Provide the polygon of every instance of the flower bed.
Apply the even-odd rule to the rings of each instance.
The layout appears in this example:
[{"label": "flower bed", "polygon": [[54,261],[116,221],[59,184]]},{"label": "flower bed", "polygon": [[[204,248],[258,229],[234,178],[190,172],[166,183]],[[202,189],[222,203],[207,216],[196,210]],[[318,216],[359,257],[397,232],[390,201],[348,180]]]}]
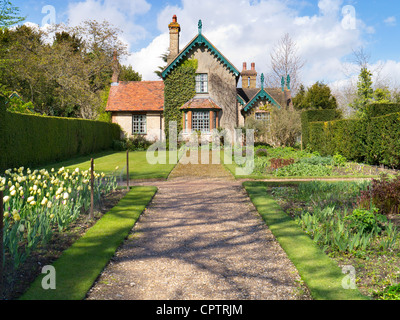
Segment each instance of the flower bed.
[{"label": "flower bed", "polygon": [[[16,270],[38,246],[46,245],[50,241],[54,231],[65,232],[73,222],[77,220],[82,214],[86,214],[90,206],[90,178],[91,174],[90,170],[82,171],[78,169],[72,170],[62,168],[55,172],[53,168],[50,172],[44,169],[31,171],[32,170],[22,168],[6,170],[4,177],[0,177],[0,190],[3,190],[4,214],[4,247],[7,257],[12,260],[13,265]],[[102,173],[93,172],[95,180],[94,185],[94,203],[99,203],[102,197],[116,189],[117,185],[115,176],[106,176]]]}]

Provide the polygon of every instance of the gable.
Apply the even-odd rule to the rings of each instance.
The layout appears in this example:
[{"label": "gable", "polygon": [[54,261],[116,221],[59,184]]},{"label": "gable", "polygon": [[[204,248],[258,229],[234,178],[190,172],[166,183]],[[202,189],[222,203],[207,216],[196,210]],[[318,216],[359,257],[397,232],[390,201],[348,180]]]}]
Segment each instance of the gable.
[{"label": "gable", "polygon": [[279,108],[280,110],[281,106],[264,88],[261,88],[248,102],[243,108],[244,111],[247,112],[253,108],[256,103],[257,102],[261,100],[267,100],[278,108]]},{"label": "gable", "polygon": [[213,44],[204,36],[200,33],[179,53],[175,59],[168,64],[162,73],[163,80],[172,72],[172,70],[176,67],[181,64],[184,60],[188,58],[193,49],[203,47],[207,49],[214,57],[224,65],[228,71],[235,75],[237,79],[240,75],[240,73],[227,58],[224,57],[221,52],[217,50]]}]

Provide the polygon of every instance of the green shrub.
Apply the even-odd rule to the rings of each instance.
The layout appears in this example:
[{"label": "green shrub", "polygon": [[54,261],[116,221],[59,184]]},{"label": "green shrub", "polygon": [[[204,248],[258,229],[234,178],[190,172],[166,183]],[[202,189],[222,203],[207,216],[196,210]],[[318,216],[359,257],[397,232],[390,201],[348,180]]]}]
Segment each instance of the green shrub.
[{"label": "green shrub", "polygon": [[331,176],[333,172],[332,168],[327,166],[317,165],[310,164],[297,162],[293,164],[279,169],[275,172],[275,176],[280,177],[303,176],[309,176],[318,177]]},{"label": "green shrub", "polygon": [[313,156],[309,158],[303,158],[299,160],[299,163],[305,164],[316,165],[324,165],[322,166],[330,165],[334,165],[334,162],[333,157],[329,156],[325,157],[319,156]]},{"label": "green shrub", "polygon": [[146,140],[144,136],[138,135],[136,135],[126,140],[125,144],[126,148],[130,150],[131,151],[144,151],[148,149],[152,144],[152,142]]},{"label": "green shrub", "polygon": [[378,208],[365,209],[359,208],[353,210],[352,214],[345,217],[345,220],[349,221],[350,228],[357,232],[363,231],[368,233],[373,232],[376,234],[380,234],[384,226],[383,225],[387,220],[385,216],[378,214]]},{"label": "green shrub", "polygon": [[400,300],[400,284],[398,284],[396,285],[390,286],[381,292],[376,293],[376,295],[379,299],[384,300]]},{"label": "green shrub", "polygon": [[267,157],[268,155],[268,151],[265,149],[257,149],[256,152],[256,156],[261,157]]},{"label": "green shrub", "polygon": [[312,122],[328,121],[337,120],[342,118],[342,114],[339,110],[331,109],[327,109],[323,110],[313,110],[303,111],[301,115],[302,137],[302,142],[303,148],[308,148],[310,130],[309,129],[309,124]]},{"label": "green shrub", "polygon": [[120,128],[117,124],[113,124],[97,121],[68,118],[61,118],[22,114],[5,111],[4,132],[0,137],[0,145],[4,145],[4,153],[2,153],[2,170],[22,166],[36,166],[47,163],[65,160],[78,155],[85,155],[109,149],[113,147],[113,141],[119,139],[120,135]]},{"label": "green shrub", "polygon": [[126,150],[126,145],[125,141],[121,140],[114,140],[113,143],[112,149],[116,151],[122,151]]},{"label": "green shrub", "polygon": [[399,113],[400,111],[400,104],[396,103],[373,103],[375,104],[371,104],[368,108],[368,113],[369,117],[377,117],[382,116],[393,113]]},{"label": "green shrub", "polygon": [[6,118],[5,120],[6,114],[6,106],[5,101],[6,103],[6,98],[0,95],[0,170],[5,167],[6,164],[5,159],[5,147],[4,140],[1,138],[5,136],[5,128]]},{"label": "green shrub", "polygon": [[309,137],[309,146],[311,150],[320,152],[323,155],[332,155],[338,153],[350,160],[371,165],[384,165],[393,168],[400,168],[400,138],[400,112],[374,118],[359,120],[342,120],[327,122],[316,122],[310,123],[309,128],[310,132]]}]

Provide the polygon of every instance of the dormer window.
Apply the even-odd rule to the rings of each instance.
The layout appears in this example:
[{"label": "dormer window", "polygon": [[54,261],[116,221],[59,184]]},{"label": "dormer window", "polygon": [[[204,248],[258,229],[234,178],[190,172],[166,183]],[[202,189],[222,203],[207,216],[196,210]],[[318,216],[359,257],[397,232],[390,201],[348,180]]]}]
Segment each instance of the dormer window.
[{"label": "dormer window", "polygon": [[208,74],[197,74],[196,77],[196,93],[207,93],[208,91]]}]

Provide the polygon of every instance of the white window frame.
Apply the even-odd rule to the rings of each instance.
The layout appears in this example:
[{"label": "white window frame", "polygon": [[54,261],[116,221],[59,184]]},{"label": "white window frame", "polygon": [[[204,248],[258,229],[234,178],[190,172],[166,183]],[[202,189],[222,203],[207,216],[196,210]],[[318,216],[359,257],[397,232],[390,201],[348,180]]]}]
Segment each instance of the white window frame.
[{"label": "white window frame", "polygon": [[263,121],[268,127],[271,123],[271,116],[270,112],[256,112],[255,115],[255,120],[259,121]]},{"label": "white window frame", "polygon": [[132,117],[132,135],[146,135],[147,133],[147,116],[143,114],[133,114]]},{"label": "white window frame", "polygon": [[192,130],[195,131],[206,132],[210,132],[210,111],[193,111],[192,114]]},{"label": "white window frame", "polygon": [[208,74],[204,73],[200,74],[197,74],[195,80],[196,78],[196,93],[208,93]]}]

